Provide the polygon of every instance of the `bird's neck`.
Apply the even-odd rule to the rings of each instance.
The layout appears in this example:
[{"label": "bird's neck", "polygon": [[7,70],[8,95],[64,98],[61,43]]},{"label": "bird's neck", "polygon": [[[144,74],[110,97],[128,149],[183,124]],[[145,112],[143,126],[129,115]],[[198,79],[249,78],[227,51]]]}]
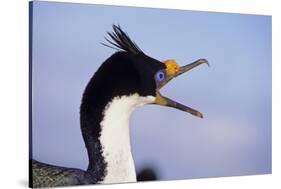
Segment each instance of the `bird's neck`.
[{"label": "bird's neck", "polygon": [[[98,140],[100,144],[101,150],[100,150],[103,161],[105,165],[104,176],[101,182],[104,183],[111,183],[132,182],[136,182],[136,173],[133,158],[131,151],[130,138],[130,132],[129,123],[131,114],[135,108],[144,104],[150,103],[154,101],[154,97],[150,96],[146,97],[141,97],[136,94],[131,95],[118,97],[113,98],[105,107],[102,114],[103,116],[101,122],[99,123],[100,127],[100,134]],[[90,161],[90,166],[96,166],[92,164]],[[95,147],[91,146],[90,151]],[[96,153],[94,150],[92,153]]]}]

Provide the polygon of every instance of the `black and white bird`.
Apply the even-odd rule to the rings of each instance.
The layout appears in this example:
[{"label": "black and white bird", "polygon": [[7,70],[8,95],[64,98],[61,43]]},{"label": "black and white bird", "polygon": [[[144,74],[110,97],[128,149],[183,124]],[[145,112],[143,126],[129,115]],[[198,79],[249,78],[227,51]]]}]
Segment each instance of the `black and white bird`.
[{"label": "black and white bird", "polygon": [[87,85],[82,98],[80,113],[80,118],[81,130],[87,151],[89,162],[87,170],[83,170],[72,168],[60,167],[39,162],[35,160],[31,160],[32,176],[30,182],[30,187],[47,187],[77,185],[101,183],[111,183],[136,182],[136,174],[134,162],[131,150],[129,131],[130,128],[129,123],[130,117],[135,108],[147,104],[153,104],[172,107],[189,113],[195,116],[202,118],[203,116],[200,112],[181,104],[161,95],[160,89],[172,79],[190,70],[195,67],[204,63],[208,64],[208,60],[200,59],[181,67],[172,59],[161,62],[145,54],[129,37],[119,26],[113,25],[113,32],[108,32],[110,39],[105,38],[109,44],[103,44],[118,50],[111,56],[100,66]]}]

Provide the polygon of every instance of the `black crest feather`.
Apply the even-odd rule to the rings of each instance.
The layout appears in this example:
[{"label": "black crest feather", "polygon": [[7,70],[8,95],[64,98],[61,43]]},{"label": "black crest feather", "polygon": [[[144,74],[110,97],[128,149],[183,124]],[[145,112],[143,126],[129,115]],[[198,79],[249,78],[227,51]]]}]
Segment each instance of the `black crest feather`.
[{"label": "black crest feather", "polygon": [[117,50],[121,50],[135,54],[139,54],[143,53],[143,52],[134,41],[132,41],[128,35],[122,30],[120,26],[113,25],[113,32],[108,32],[106,33],[110,36],[111,40],[110,40],[106,38],[104,39],[111,45],[109,45],[102,43],[102,44],[106,46]]}]

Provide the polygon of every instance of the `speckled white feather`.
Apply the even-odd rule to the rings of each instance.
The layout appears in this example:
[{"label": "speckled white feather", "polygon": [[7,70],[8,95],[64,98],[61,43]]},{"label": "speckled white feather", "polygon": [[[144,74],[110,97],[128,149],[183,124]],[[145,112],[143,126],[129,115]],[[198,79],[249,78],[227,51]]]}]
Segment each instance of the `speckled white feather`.
[{"label": "speckled white feather", "polygon": [[106,107],[104,111],[104,118],[100,124],[101,126],[101,132],[100,141],[103,148],[103,156],[107,164],[106,173],[105,177],[102,183],[113,183],[132,182],[136,182],[136,173],[133,159],[132,155],[131,150],[129,131],[129,123],[131,114],[136,107],[141,106],[148,103],[152,103],[155,101],[155,97],[151,96],[143,97],[136,94],[128,96],[115,97]]}]

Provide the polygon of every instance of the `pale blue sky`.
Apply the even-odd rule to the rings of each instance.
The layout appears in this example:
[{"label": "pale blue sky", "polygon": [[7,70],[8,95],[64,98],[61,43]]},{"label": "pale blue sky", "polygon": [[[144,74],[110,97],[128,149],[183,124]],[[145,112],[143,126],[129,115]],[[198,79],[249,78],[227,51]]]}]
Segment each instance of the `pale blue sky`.
[{"label": "pale blue sky", "polygon": [[59,3],[41,2],[36,1],[34,5],[33,22],[33,97],[32,101],[33,113],[33,157],[40,161],[60,165],[85,169],[87,165],[87,157],[80,131],[79,122],[79,107],[83,90],[90,78],[102,62],[115,51],[101,45],[104,40],[107,31],[111,31],[112,24],[120,24],[124,30],[128,33],[147,54],[159,60],[164,60],[170,58],[176,59],[179,64],[183,65],[199,58],[205,58],[209,60],[211,67],[203,66],[197,68],[191,72],[176,79],[162,90],[163,94],[182,103],[201,111],[204,115],[204,120],[174,109],[155,106],[145,106],[136,110],[132,116],[131,127],[131,140],[134,159],[137,169],[148,164],[153,165],[159,172],[160,179],[174,179],[271,173],[271,68],[271,16],[266,16],[159,9]]}]

